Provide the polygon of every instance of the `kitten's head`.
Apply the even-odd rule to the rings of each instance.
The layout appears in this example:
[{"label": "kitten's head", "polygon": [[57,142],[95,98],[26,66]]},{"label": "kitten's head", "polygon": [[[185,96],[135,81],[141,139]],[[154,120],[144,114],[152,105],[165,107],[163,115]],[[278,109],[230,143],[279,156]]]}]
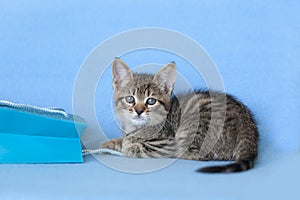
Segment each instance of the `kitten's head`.
[{"label": "kitten's head", "polygon": [[170,108],[170,98],[176,77],[176,66],[173,62],[166,65],[157,73],[155,75],[145,74],[140,74],[132,73],[131,71],[123,61],[118,58],[114,60],[112,72],[113,76],[114,98],[116,111],[124,129],[127,127],[139,127],[147,125],[154,125],[160,123],[165,120]]}]

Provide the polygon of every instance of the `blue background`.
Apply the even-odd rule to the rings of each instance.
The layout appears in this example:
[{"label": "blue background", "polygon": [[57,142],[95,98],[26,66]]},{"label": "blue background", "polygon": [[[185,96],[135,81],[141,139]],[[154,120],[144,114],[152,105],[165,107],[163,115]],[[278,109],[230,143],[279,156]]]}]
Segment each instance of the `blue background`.
[{"label": "blue background", "polygon": [[[300,179],[298,171],[300,161],[299,107],[300,43],[300,1],[263,1],[177,1],[115,1],[107,2],[89,0],[85,1],[70,0],[58,1],[2,1],[0,3],[0,99],[48,107],[57,105],[72,113],[72,100],[73,84],[81,64],[95,46],[111,36],[130,29],[146,27],[159,27],[173,29],[189,36],[203,46],[217,66],[221,74],[226,91],[236,96],[248,105],[258,120],[261,137],[261,152],[256,169],[245,173],[232,175],[209,175],[195,174],[194,169],[211,163],[179,160],[168,168],[149,174],[133,175],[115,171],[100,164],[89,156],[84,164],[75,165],[0,165],[0,199],[10,199],[19,197],[31,199],[36,198],[100,198],[110,199],[118,197],[152,198],[156,197],[175,198],[189,197],[193,199],[200,198],[224,199],[283,198],[299,195],[296,189],[296,180]],[[131,53],[122,57],[131,67],[147,63],[165,63],[175,60],[178,65],[178,70],[189,78],[193,86],[206,86],[190,71],[184,71],[188,63],[172,54],[148,50]],[[110,132],[109,137],[117,137],[119,132],[110,115],[102,115],[110,102],[102,97],[112,93],[111,85],[110,68],[98,86],[96,106],[98,118],[105,132]],[[103,86],[107,93],[103,94]]]}]

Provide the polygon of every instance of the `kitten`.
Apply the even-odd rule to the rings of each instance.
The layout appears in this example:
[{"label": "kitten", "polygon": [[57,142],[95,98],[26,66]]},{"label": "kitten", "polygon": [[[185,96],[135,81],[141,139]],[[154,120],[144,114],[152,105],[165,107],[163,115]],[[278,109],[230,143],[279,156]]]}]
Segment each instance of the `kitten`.
[{"label": "kitten", "polygon": [[163,67],[156,75],[144,74],[134,74],[121,59],[115,58],[113,65],[113,80],[115,109],[121,123],[123,131],[123,137],[105,142],[100,146],[103,148],[108,148],[119,151],[129,157],[144,158],[175,158],[195,160],[235,160],[232,164],[221,166],[208,167],[197,170],[203,172],[235,172],[244,171],[253,168],[253,163],[257,156],[257,151],[258,131],[253,118],[249,110],[241,103],[231,96],[222,93],[205,91],[199,91],[189,92],[176,96],[172,95],[173,86],[176,78],[176,65],[172,62]]}]

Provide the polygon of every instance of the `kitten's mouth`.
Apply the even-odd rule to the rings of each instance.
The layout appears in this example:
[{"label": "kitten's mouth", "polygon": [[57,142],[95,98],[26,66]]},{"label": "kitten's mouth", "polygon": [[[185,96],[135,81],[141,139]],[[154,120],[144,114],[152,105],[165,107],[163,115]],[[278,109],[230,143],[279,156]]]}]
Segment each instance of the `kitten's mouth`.
[{"label": "kitten's mouth", "polygon": [[136,115],[132,117],[131,120],[133,124],[137,126],[141,126],[146,124],[147,120],[144,116],[140,116]]}]

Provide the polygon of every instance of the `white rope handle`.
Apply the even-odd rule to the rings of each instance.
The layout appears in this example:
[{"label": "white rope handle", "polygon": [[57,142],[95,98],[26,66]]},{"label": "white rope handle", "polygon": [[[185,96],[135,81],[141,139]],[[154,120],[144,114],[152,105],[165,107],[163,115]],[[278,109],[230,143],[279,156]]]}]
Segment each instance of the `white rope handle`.
[{"label": "white rope handle", "polygon": [[84,156],[92,154],[110,154],[120,156],[125,156],[122,153],[117,151],[105,148],[100,148],[98,149],[89,150],[87,149],[82,150],[82,155]]},{"label": "white rope handle", "polygon": [[68,117],[68,115],[63,109],[57,108],[44,108],[30,105],[24,104],[20,104],[4,100],[0,100],[0,106],[5,106],[17,109],[24,109],[30,111],[30,110],[34,110],[40,112],[55,114],[59,114],[64,116],[67,117]]}]

